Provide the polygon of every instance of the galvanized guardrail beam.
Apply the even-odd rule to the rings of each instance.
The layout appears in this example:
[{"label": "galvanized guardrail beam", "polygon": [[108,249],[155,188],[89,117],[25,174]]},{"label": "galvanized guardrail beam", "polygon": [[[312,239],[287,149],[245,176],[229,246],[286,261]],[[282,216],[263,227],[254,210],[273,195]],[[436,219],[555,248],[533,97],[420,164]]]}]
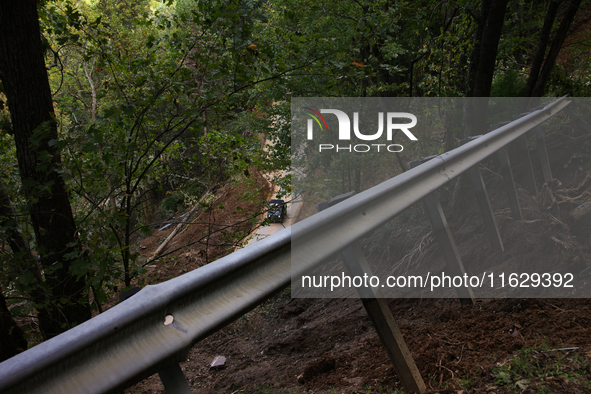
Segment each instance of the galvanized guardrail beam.
[{"label": "galvanized guardrail beam", "polygon": [[[184,360],[191,346],[244,314],[290,284],[291,276],[300,276],[389,220],[429,194],[551,117],[571,103],[563,97],[541,110],[532,113],[368,190],[256,243],[212,263],[174,279],[154,286],[147,286],[129,300],[70,330],[0,364],[0,393],[90,393],[117,392],[157,372],[165,370]],[[306,247],[291,251],[291,239],[306,243]],[[164,324],[168,315],[173,317],[171,324]]]},{"label": "galvanized guardrail beam", "polygon": [[[291,232],[289,228],[261,241],[253,247],[245,248],[180,277],[157,285],[147,286],[131,298],[78,326],[0,364],[0,392],[5,393],[93,393],[118,392],[152,375],[185,360],[189,350],[194,343],[215,332],[290,284],[290,246]],[[171,314],[173,322],[165,326],[165,318]]]},{"label": "galvanized guardrail beam", "polygon": [[325,261],[341,248],[363,237],[374,229],[384,224],[396,215],[458,176],[471,167],[490,156],[533,128],[542,123],[559,112],[571,102],[562,98],[543,109],[532,113],[451,151],[442,154],[419,166],[352,197],[291,227],[294,240],[306,244],[306,248],[299,248],[292,252],[292,260],[299,263],[292,266],[292,275],[300,276],[316,263],[304,264],[303,262]]}]

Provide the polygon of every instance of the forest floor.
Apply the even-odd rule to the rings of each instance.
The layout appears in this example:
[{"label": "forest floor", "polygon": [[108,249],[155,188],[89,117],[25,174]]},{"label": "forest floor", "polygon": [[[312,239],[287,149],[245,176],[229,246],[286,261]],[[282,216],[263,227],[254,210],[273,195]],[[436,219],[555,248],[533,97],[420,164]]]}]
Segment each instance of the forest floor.
[{"label": "forest floor", "polygon": [[[477,299],[475,305],[466,306],[454,299],[389,299],[388,303],[430,393],[591,393],[591,305],[588,299],[555,299],[507,298],[503,299]],[[360,301],[355,299],[292,299],[288,288],[228,326],[195,345],[181,366],[194,392],[206,394],[221,393],[382,393],[399,391],[400,382]],[[442,193],[442,203],[464,264],[509,264],[549,271],[558,264],[565,264],[580,273],[591,269],[591,219],[575,221],[569,214],[576,206],[591,200],[591,180],[587,175],[591,161],[590,136],[568,127],[552,130],[546,137],[555,182],[543,185],[540,167],[535,167],[539,194],[533,198],[523,189],[518,190],[524,220],[511,220],[508,206],[494,162],[486,163],[483,172],[505,248],[503,253],[491,251],[472,193],[463,193],[462,210],[453,210]],[[430,233],[430,227],[419,206],[398,217],[380,243],[394,259],[416,256],[412,263],[440,267],[444,264]],[[204,264],[203,253],[198,250],[189,250],[177,255],[170,263],[162,263],[147,273],[151,281],[163,280]],[[163,387],[156,374],[128,389],[127,393],[164,393]],[[309,197],[298,218],[302,219],[315,213],[313,195]],[[224,369],[209,369],[215,356],[226,356]],[[147,254],[158,244],[149,238],[141,243]],[[367,240],[363,243],[368,254],[371,246]],[[532,160],[537,164],[537,153],[532,150]],[[230,208],[231,202],[220,200],[221,204]]]}]

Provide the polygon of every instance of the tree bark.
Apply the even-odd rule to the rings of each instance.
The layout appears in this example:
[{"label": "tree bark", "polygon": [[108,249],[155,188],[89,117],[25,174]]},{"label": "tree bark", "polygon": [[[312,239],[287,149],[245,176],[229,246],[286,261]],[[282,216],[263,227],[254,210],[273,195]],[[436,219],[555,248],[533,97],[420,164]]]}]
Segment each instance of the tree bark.
[{"label": "tree bark", "polygon": [[[24,240],[16,227],[16,222],[10,200],[0,180],[0,227],[13,255],[11,260],[10,256],[8,266],[3,268],[8,272],[9,276],[18,275],[23,271],[33,267],[33,275],[40,280],[41,276],[35,265],[27,248]],[[5,360],[27,349],[28,344],[24,337],[24,333],[14,320],[7,306],[2,287],[0,285],[0,362]]]},{"label": "tree bark", "polygon": [[473,49],[470,55],[470,60],[466,85],[465,94],[466,97],[473,97],[474,86],[478,69],[481,44],[482,37],[490,5],[490,0],[481,0],[480,12],[476,20],[476,27],[473,40]]},{"label": "tree bark", "polygon": [[473,93],[473,97],[489,97],[495,68],[495,63],[498,51],[498,47],[504,23],[504,18],[506,11],[508,0],[493,0],[490,5],[490,9],[487,15],[485,26],[483,30],[479,53],[479,58]]},{"label": "tree bark", "polygon": [[524,97],[530,97],[534,87],[538,79],[539,73],[543,65],[547,47],[552,29],[561,0],[551,0],[547,10],[543,26],[541,31],[535,56],[532,62],[532,66],[530,72],[526,85],[524,93]]},{"label": "tree bark", "polygon": [[22,330],[13,319],[11,314],[7,306],[5,297],[2,293],[2,289],[0,287],[0,362],[1,362],[27,349],[28,343],[24,337],[24,334]]},{"label": "tree bark", "polygon": [[38,19],[37,4],[35,0],[0,1],[0,69],[10,111],[23,190],[29,204],[29,212],[44,273],[44,282],[47,295],[46,300],[35,300],[41,308],[45,307],[50,311],[49,316],[39,316],[40,327],[45,338],[50,338],[81,322],[90,318],[90,306],[84,294],[85,284],[82,278],[78,280],[69,270],[78,260],[65,257],[81,251],[77,236],[77,232],[65,184],[59,170],[60,156],[55,144],[58,138],[52,99],[44,58],[44,52]]},{"label": "tree bark", "polygon": [[565,15],[552,42],[551,46],[539,76],[531,92],[531,97],[540,97],[544,94],[544,90],[556,61],[557,57],[569,31],[570,27],[579,8],[582,0],[572,0],[569,4]]},{"label": "tree bark", "polygon": [[[483,0],[481,4],[481,15],[476,35],[482,33],[479,44],[476,38],[472,56],[473,61],[471,65],[468,83],[468,92],[471,93],[465,104],[465,137],[487,133],[486,120],[488,100],[483,98],[489,97],[491,89],[499,43],[502,31],[508,0]],[[471,89],[472,78],[475,80]],[[476,58],[478,63],[474,62]]]},{"label": "tree bark", "polygon": [[42,282],[41,274],[34,263],[30,265],[28,264],[34,260],[28,248],[27,243],[22,236],[17,227],[16,215],[13,208],[9,196],[5,190],[4,185],[2,180],[0,180],[0,227],[8,245],[11,249],[12,255],[12,259],[19,263],[15,263],[15,271],[19,272],[23,269],[29,269],[34,268],[32,271],[39,282]]},{"label": "tree bark", "polygon": [[[11,250],[12,254],[7,261],[8,264],[5,271],[8,276],[8,280],[12,282],[26,281],[27,294],[29,299],[34,302],[36,306],[37,316],[41,326],[45,327],[53,321],[51,309],[46,302],[46,288],[40,267],[31,252],[26,241],[17,227],[16,215],[9,196],[0,181],[0,226],[7,243]],[[47,339],[46,335],[42,330],[42,335]]]}]

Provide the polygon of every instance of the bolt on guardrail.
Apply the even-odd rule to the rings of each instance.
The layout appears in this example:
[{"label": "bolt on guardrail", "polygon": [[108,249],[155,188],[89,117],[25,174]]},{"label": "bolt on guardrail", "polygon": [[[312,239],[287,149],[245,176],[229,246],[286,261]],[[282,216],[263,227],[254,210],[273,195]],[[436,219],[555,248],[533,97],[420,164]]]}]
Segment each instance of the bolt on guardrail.
[{"label": "bolt on guardrail", "polygon": [[[417,201],[429,198],[435,190],[469,170],[491,155],[498,153],[507,184],[514,218],[521,217],[508,157],[505,147],[566,108],[571,102],[564,97],[552,103],[444,154],[438,156],[398,176],[354,196],[290,227],[223,258],[172,280],[153,286],[147,286],[129,300],[70,330],[0,364],[0,393],[96,393],[120,391],[158,371],[169,392],[191,392],[177,364],[185,359],[190,348],[196,343],[238,318],[290,284],[291,275],[299,275],[310,270],[392,218]],[[307,245],[306,250],[292,251],[291,242],[294,237]],[[461,297],[471,301],[473,297],[468,288]],[[379,301],[375,308],[385,313],[384,302]],[[442,213],[436,201],[429,209]],[[573,111],[567,111],[568,115],[582,125]],[[443,221],[442,233],[448,234]],[[418,392],[425,388],[417,383]],[[458,254],[451,246],[451,254]],[[412,359],[400,362],[409,364]]]}]

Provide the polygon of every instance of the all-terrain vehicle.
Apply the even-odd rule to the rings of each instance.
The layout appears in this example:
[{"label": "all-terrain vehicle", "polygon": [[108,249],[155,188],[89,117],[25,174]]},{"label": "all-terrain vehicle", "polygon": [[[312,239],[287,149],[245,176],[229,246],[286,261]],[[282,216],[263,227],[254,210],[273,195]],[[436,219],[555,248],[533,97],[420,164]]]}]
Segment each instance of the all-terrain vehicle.
[{"label": "all-terrain vehicle", "polygon": [[284,200],[276,199],[271,199],[269,203],[268,217],[272,223],[282,223],[286,215],[287,211],[286,204]]}]

